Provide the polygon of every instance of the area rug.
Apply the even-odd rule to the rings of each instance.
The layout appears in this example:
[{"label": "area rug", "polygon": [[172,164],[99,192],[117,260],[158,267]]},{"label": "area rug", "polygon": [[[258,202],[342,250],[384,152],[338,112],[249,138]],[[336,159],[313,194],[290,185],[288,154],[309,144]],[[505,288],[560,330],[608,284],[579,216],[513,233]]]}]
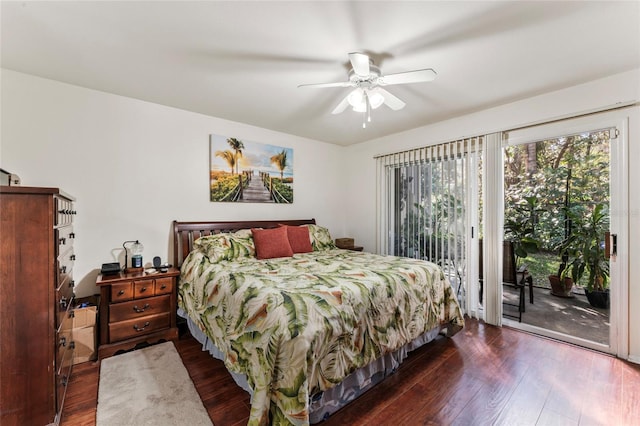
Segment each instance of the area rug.
[{"label": "area rug", "polygon": [[96,426],[153,425],[157,426],[188,425],[213,425],[209,417],[183,363],[172,342],[167,342],[101,360],[96,419]]}]

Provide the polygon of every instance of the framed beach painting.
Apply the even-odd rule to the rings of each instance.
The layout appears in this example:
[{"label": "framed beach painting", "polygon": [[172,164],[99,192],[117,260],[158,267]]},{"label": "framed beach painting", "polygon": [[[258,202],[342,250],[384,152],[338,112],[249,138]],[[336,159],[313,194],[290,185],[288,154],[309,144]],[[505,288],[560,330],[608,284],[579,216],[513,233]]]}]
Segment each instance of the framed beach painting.
[{"label": "framed beach painting", "polygon": [[230,136],[210,134],[210,201],[217,202],[283,203],[290,205],[293,201],[293,149],[289,148],[255,142]]}]

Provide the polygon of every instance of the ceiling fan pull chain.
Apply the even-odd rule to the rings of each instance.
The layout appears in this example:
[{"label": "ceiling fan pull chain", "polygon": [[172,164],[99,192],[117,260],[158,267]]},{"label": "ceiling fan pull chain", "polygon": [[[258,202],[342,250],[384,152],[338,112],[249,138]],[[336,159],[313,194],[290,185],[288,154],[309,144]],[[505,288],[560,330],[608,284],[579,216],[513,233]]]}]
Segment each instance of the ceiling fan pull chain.
[{"label": "ceiling fan pull chain", "polygon": [[363,97],[365,105],[365,108],[363,112],[363,128],[366,128],[367,116],[370,123],[370,107],[367,90],[366,89],[361,93],[363,93]]}]

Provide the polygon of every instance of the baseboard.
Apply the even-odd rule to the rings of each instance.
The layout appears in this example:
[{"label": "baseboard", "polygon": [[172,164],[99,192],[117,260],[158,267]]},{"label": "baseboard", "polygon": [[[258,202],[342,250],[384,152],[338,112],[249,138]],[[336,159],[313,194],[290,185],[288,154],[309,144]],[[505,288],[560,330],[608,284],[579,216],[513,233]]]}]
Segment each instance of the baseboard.
[{"label": "baseboard", "polygon": [[629,356],[627,359],[628,361],[636,364],[640,364],[640,356],[630,355]]}]

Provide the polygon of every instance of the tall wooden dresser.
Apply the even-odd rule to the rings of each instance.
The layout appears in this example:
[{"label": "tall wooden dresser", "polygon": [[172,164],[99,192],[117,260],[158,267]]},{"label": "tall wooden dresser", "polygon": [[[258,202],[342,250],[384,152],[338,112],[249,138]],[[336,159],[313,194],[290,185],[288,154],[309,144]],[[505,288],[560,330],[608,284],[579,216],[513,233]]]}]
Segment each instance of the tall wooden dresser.
[{"label": "tall wooden dresser", "polygon": [[73,243],[75,236],[73,229],[74,199],[56,188],[44,188],[0,186],[0,422],[1,426],[20,425],[40,426],[60,423],[67,382],[71,373],[73,357],[72,308],[74,296],[72,270],[75,258]]}]

